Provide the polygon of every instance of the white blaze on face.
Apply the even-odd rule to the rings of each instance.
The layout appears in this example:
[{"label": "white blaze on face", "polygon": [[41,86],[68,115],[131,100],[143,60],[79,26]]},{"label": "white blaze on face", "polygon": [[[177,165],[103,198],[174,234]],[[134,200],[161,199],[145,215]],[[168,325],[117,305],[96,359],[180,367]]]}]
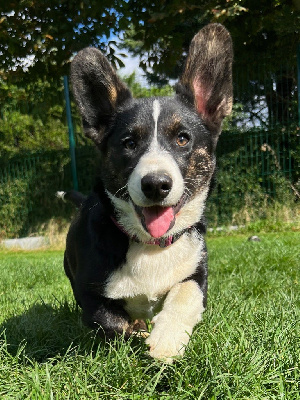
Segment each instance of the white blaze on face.
[{"label": "white blaze on face", "polygon": [[154,131],[154,135],[153,140],[150,146],[150,150],[155,150],[159,148],[158,141],[158,120],[160,113],[160,104],[158,100],[154,100],[153,105],[153,117],[155,125]]},{"label": "white blaze on face", "polygon": [[184,181],[180,169],[172,155],[165,149],[160,146],[158,141],[159,123],[159,118],[161,114],[161,105],[159,100],[153,100],[153,110],[152,114],[154,121],[154,130],[153,137],[147,152],[143,155],[130,176],[128,184],[128,188],[130,196],[134,203],[139,206],[144,207],[153,205],[153,202],[148,199],[147,198],[142,191],[141,186],[141,181],[143,177],[151,173],[166,174],[170,176],[173,182],[172,188],[169,195],[159,204],[163,206],[173,206],[177,204],[183,195],[184,189]]}]

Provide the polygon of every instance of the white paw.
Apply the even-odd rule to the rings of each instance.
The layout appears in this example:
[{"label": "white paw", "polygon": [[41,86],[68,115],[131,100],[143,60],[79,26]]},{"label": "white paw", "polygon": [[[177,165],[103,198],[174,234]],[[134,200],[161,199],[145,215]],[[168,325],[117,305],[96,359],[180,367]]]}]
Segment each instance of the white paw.
[{"label": "white paw", "polygon": [[185,348],[190,338],[191,327],[181,324],[180,325],[176,324],[172,325],[172,323],[168,324],[161,324],[157,323],[147,339],[146,338],[146,342],[150,347],[149,352],[150,356],[154,358],[159,359],[168,363],[172,363],[174,357],[181,356],[184,354]]}]

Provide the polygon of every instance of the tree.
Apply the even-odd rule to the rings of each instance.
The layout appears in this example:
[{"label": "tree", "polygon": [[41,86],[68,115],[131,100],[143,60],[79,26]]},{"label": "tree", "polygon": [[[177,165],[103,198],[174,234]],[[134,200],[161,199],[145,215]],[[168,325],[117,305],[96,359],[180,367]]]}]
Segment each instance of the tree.
[{"label": "tree", "polygon": [[172,86],[170,85],[159,87],[153,85],[149,87],[143,87],[138,81],[136,78],[136,73],[134,72],[128,76],[123,76],[121,77],[122,81],[126,83],[126,84],[130,90],[133,96],[133,97],[138,98],[165,96],[170,96],[174,94],[174,90]]},{"label": "tree", "polygon": [[108,39],[121,29],[120,22],[124,0],[88,0],[50,0],[9,0],[5,2],[2,0],[0,16],[0,77],[15,81],[24,79],[33,81],[38,77],[42,78],[59,77],[69,72],[69,63],[74,53],[86,46],[94,45],[104,51],[115,65],[122,65],[122,61],[118,58],[114,46],[115,42]]},{"label": "tree", "polygon": [[[284,122],[294,117],[295,112],[290,110],[290,105],[295,97],[296,83],[294,67],[296,63],[296,48],[300,40],[300,0],[104,0],[18,0],[2,1],[0,16],[0,78],[10,81],[34,82],[38,79],[51,81],[69,73],[69,62],[77,51],[87,46],[96,46],[106,53],[114,66],[123,65],[116,50],[117,42],[111,39],[124,32],[124,47],[133,54],[140,57],[140,64],[147,76],[149,81],[155,84],[164,84],[179,77],[191,38],[202,26],[210,22],[221,22],[227,27],[233,36],[235,55],[235,76],[239,76],[242,83],[238,90],[239,96],[235,99],[253,111],[258,109],[254,104],[253,92],[259,95],[262,91],[267,102],[269,119]],[[254,90],[247,92],[242,89],[242,85],[251,80]],[[269,75],[266,79],[260,72],[263,63]],[[281,65],[283,60],[288,67],[282,70]],[[29,63],[26,72],[23,65]]]},{"label": "tree", "polygon": [[[193,0],[192,2],[175,0],[145,0],[141,2],[137,0],[129,0],[126,5],[128,14],[131,9],[131,27],[126,31],[125,40],[125,46],[132,54],[141,56],[141,67],[147,72],[150,79],[155,80],[154,75],[159,75],[161,80],[172,78],[177,78],[190,42],[194,34],[204,25],[210,22],[221,22],[229,29],[233,37],[235,54],[235,65],[243,67],[247,65],[260,63],[262,58],[270,57],[270,65],[281,63],[283,59],[287,61],[296,60],[296,47],[300,40],[300,0]],[[149,72],[149,67],[154,73]]]},{"label": "tree", "polygon": [[[2,162],[18,153],[19,154],[27,151],[50,150],[67,148],[69,144],[67,130],[65,105],[63,85],[63,80],[59,79],[44,81],[40,79],[35,82],[31,82],[20,86],[9,83],[0,79],[0,158]],[[81,129],[81,120],[74,102],[71,102],[73,114],[73,122],[76,135],[76,139],[77,145],[87,144],[87,140]]]},{"label": "tree", "polygon": [[232,34],[235,54],[234,73],[236,80],[236,100],[244,105],[245,109],[253,120],[264,117],[265,113],[260,112],[259,101],[263,98],[268,110],[268,124],[280,123],[285,125],[291,120],[295,120],[297,115],[295,94],[297,89],[296,74],[296,61],[297,45],[300,41],[300,0],[193,0],[192,2],[175,0],[163,1],[144,0],[142,3],[137,0],[129,0],[126,7],[132,11],[131,26],[126,32],[124,46],[134,55],[140,56],[141,60],[140,65],[144,70],[150,82],[164,84],[171,78],[176,79],[180,74],[188,48],[190,42],[194,34],[204,25],[210,22],[219,22],[224,24]]},{"label": "tree", "polygon": [[[10,0],[2,1],[0,15],[0,74],[6,78],[25,78],[35,80],[36,76],[47,77],[61,76],[67,72],[69,61],[76,52],[86,46],[95,46],[106,52],[115,66],[123,64],[116,53],[114,38],[121,32],[125,32],[125,47],[133,54],[138,55],[141,59],[141,67],[148,72],[149,79],[155,81],[157,75],[160,81],[177,78],[192,37],[206,23],[214,21],[224,23],[233,36],[234,42],[236,65],[255,63],[267,54],[272,58],[272,66],[281,60],[295,58],[297,44],[300,40],[299,36],[300,16],[300,0],[195,0],[191,1],[173,0],[57,0]],[[24,66],[27,62],[28,69],[24,75]],[[153,72],[149,71],[150,66]]]}]

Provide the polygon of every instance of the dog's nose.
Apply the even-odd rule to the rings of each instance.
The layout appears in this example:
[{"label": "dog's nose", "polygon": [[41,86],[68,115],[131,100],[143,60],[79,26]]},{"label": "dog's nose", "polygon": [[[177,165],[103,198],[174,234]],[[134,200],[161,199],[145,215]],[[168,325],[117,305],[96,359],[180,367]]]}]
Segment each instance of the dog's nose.
[{"label": "dog's nose", "polygon": [[166,174],[147,174],[142,178],[141,183],[141,188],[145,196],[149,199],[153,201],[160,201],[166,198],[170,192],[172,188],[172,178]]}]

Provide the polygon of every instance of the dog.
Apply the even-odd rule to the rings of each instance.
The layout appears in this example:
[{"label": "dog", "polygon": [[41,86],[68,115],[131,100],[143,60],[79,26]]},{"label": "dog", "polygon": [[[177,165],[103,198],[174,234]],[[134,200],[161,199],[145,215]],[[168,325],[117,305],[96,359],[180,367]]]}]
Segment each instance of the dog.
[{"label": "dog", "polygon": [[80,197],[74,200],[81,208],[71,225],[67,236],[64,260],[65,272],[71,283],[75,298],[82,309],[83,322],[90,327],[98,329],[108,339],[122,334],[127,338],[136,331],[147,329],[145,321],[151,320],[153,328],[146,340],[151,357],[168,362],[183,354],[194,327],[200,321],[207,302],[207,252],[204,238],[205,230],[204,210],[215,169],[215,151],[224,116],[230,115],[232,107],[232,42],[229,32],[221,24],[209,24],[199,31],[192,40],[183,72],[176,86],[174,96],[135,99],[102,53],[94,48],[85,48],[76,55],[71,65],[71,79],[74,96],[80,111],[85,135],[91,139],[100,151],[100,173],[93,193],[87,199]]}]

